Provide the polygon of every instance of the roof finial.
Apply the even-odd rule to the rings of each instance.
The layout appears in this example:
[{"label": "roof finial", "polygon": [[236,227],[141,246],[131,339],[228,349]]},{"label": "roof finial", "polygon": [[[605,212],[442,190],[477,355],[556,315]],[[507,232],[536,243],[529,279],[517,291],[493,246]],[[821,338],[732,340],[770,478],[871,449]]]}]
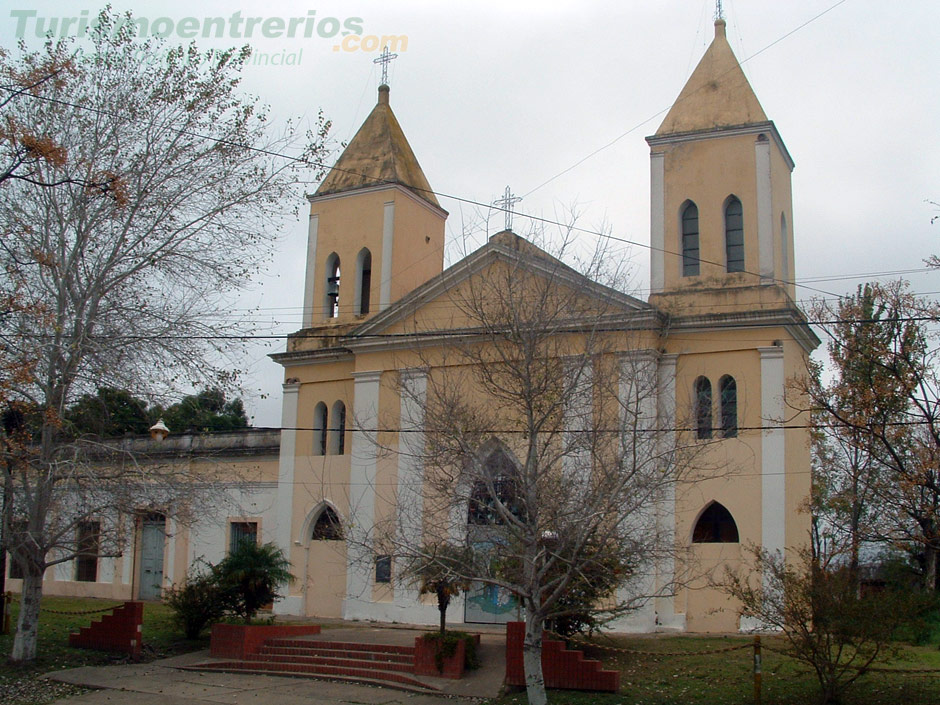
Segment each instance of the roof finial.
[{"label": "roof finial", "polygon": [[382,64],[382,81],[381,85],[388,85],[388,64],[399,55],[390,53],[389,47],[387,44],[379,56],[373,60],[373,63],[378,64]]},{"label": "roof finial", "polygon": [[715,26],[715,39],[721,38],[724,39],[726,36],[726,23],[724,17],[722,0],[716,0],[716,6],[714,26]]},{"label": "roof finial", "polygon": [[510,186],[506,185],[503,197],[494,200],[493,205],[504,211],[505,215],[505,231],[512,231],[512,218],[515,204],[521,201],[523,197],[519,197],[512,194]]}]

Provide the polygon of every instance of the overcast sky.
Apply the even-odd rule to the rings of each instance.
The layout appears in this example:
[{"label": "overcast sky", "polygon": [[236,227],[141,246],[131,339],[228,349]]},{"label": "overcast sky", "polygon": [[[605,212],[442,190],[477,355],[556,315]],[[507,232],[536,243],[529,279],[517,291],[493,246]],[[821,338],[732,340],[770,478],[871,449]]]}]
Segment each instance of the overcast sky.
[{"label": "overcast sky", "polygon": [[[451,196],[488,204],[508,185],[523,198],[518,211],[554,219],[576,203],[581,215],[579,224],[643,244],[649,244],[649,151],[643,137],[653,134],[713,36],[714,0],[531,2],[385,0],[381,2],[114,2],[113,6],[148,19],[160,30],[200,34],[206,17],[227,18],[223,38],[197,39],[201,47],[252,44],[258,64],[247,69],[243,88],[270,105],[274,122],[296,117],[313,121],[319,108],[333,121],[335,139],[349,140],[373,106],[380,76],[374,52],[341,48],[343,27],[359,30],[359,43],[388,34],[408,37],[390,68],[391,104],[441,205],[448,211],[448,263],[455,261],[464,226],[488,214]],[[915,291],[936,296],[940,290],[940,272],[925,272],[922,259],[940,249],[940,223],[929,223],[940,210],[926,201],[940,201],[940,41],[940,3],[934,0],[888,3],[871,0],[724,0],[728,38],[768,117],[775,122],[794,160],[793,203],[798,298],[851,292],[860,281],[905,275]],[[261,288],[239,305],[260,307],[264,333],[286,333],[300,328],[307,218],[288,222]],[[255,348],[248,360],[245,401],[257,425],[278,426],[283,369],[265,356],[285,343]],[[100,5],[75,2],[13,2],[0,12],[0,46],[12,47],[19,29],[33,47],[38,19],[95,15]],[[623,251],[634,262],[634,293],[646,298],[649,250],[636,245]],[[530,225],[517,214],[514,230],[524,235]],[[245,38],[247,19],[261,19]],[[481,243],[486,233],[475,229],[472,242]],[[503,223],[501,217],[492,218],[491,234]]]}]

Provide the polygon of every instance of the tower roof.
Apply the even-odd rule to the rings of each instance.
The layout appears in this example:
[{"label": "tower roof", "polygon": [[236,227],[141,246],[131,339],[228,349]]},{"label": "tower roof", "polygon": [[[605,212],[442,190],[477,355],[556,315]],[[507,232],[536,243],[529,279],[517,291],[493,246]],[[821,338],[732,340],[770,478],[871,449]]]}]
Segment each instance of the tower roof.
[{"label": "tower roof", "polygon": [[685,85],[657,132],[657,136],[766,122],[767,118],[726,38],[725,21],[719,18],[715,23],[715,37]]},{"label": "tower roof", "polygon": [[436,206],[440,206],[389,104],[389,87],[383,84],[379,87],[378,102],[317,190],[315,196],[339,193],[382,184],[399,184],[412,190],[420,197]]}]

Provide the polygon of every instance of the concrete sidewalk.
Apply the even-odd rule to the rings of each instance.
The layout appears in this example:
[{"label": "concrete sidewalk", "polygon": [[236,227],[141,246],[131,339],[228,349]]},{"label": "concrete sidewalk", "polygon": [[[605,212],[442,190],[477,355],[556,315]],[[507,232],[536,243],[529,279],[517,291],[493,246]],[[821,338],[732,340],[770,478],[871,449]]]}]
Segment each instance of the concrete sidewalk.
[{"label": "concrete sidewalk", "polygon": [[[324,680],[247,674],[187,671],[180,668],[208,660],[208,651],[195,652],[149,663],[80,668],[55,672],[47,676],[59,681],[97,689],[83,695],[57,701],[57,705],[203,705],[210,703],[236,705],[256,703],[260,705],[326,705],[348,703],[371,705],[434,705],[451,702],[457,697],[472,703],[495,697],[500,693],[505,673],[505,639],[503,635],[487,633],[481,636],[481,668],[467,673],[462,680],[430,679],[442,691],[440,695],[415,694],[387,688]],[[414,637],[404,630],[365,626],[354,628],[361,640],[379,643],[396,643]],[[337,635],[350,636],[346,629],[327,629],[322,636]]]}]

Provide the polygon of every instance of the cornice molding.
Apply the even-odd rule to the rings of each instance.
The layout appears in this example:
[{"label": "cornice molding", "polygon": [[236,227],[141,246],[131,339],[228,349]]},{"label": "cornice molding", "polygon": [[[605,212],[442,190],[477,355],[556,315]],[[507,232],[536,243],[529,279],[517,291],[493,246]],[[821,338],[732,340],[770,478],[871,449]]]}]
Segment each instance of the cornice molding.
[{"label": "cornice molding", "polygon": [[763,133],[770,134],[791,171],[795,168],[795,163],[788,151],[773,121],[764,122],[728,127],[718,127],[707,130],[698,130],[688,132],[649,136],[645,139],[651,147],[727,137],[739,135],[755,135]]}]

